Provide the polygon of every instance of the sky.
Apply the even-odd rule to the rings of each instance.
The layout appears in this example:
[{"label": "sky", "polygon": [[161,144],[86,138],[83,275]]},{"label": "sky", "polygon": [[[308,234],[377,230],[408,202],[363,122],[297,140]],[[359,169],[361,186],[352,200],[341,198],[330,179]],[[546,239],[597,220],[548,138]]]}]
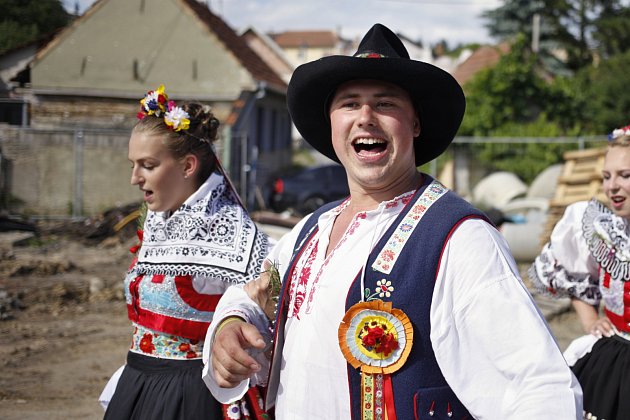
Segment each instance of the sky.
[{"label": "sky", "polygon": [[[360,38],[375,23],[381,23],[412,40],[432,44],[445,39],[451,47],[461,43],[492,43],[480,15],[483,11],[495,9],[502,4],[503,0],[205,0],[215,14],[220,15],[236,32],[251,25],[264,32],[280,32],[288,30],[338,30],[345,39]],[[92,4],[95,0],[61,0],[68,11],[73,11],[78,1],[80,14]]]}]

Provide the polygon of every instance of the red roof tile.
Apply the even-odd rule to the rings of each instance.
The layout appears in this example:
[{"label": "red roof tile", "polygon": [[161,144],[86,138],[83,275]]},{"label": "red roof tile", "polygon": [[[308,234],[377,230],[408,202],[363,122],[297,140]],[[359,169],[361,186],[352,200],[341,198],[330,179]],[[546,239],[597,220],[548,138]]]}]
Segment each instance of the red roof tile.
[{"label": "red roof tile", "polygon": [[509,52],[509,44],[505,43],[502,43],[496,46],[491,46],[485,45],[480,47],[476,50],[463,62],[453,71],[453,76],[462,86],[478,72],[485,69],[493,67],[500,60],[501,56]]},{"label": "red roof tile", "polygon": [[332,48],[336,46],[339,41],[339,39],[336,33],[332,31],[285,31],[285,32],[269,35],[281,48],[297,48],[305,46],[313,48]]}]

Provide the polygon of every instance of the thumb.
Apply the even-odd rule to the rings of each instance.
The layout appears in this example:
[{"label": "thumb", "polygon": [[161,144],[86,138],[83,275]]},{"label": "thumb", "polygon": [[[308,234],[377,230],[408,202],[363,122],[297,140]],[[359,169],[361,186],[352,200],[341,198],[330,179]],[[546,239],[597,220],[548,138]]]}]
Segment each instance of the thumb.
[{"label": "thumb", "polygon": [[241,329],[241,333],[243,338],[247,344],[254,348],[261,349],[265,348],[266,344],[262,336],[255,326],[248,324],[243,324]]}]

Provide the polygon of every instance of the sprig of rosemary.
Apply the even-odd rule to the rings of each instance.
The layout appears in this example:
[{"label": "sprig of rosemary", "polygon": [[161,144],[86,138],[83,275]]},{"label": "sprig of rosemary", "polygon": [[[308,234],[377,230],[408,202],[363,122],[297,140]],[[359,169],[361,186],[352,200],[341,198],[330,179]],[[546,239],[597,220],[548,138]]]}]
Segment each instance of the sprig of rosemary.
[{"label": "sprig of rosemary", "polygon": [[270,266],[263,272],[269,273],[270,279],[267,288],[271,299],[277,304],[278,302],[282,283],[279,272],[279,266],[277,262],[278,261],[270,262]]}]

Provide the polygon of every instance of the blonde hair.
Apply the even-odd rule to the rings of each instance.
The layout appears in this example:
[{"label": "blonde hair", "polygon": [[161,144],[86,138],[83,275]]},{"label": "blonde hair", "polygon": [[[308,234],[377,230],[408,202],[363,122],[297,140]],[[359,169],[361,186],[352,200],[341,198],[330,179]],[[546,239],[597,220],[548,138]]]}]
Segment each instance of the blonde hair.
[{"label": "blonde hair", "polygon": [[608,142],[608,146],[609,148],[618,147],[626,147],[630,146],[630,135],[624,134],[625,135],[616,136],[618,137],[614,138]]}]

